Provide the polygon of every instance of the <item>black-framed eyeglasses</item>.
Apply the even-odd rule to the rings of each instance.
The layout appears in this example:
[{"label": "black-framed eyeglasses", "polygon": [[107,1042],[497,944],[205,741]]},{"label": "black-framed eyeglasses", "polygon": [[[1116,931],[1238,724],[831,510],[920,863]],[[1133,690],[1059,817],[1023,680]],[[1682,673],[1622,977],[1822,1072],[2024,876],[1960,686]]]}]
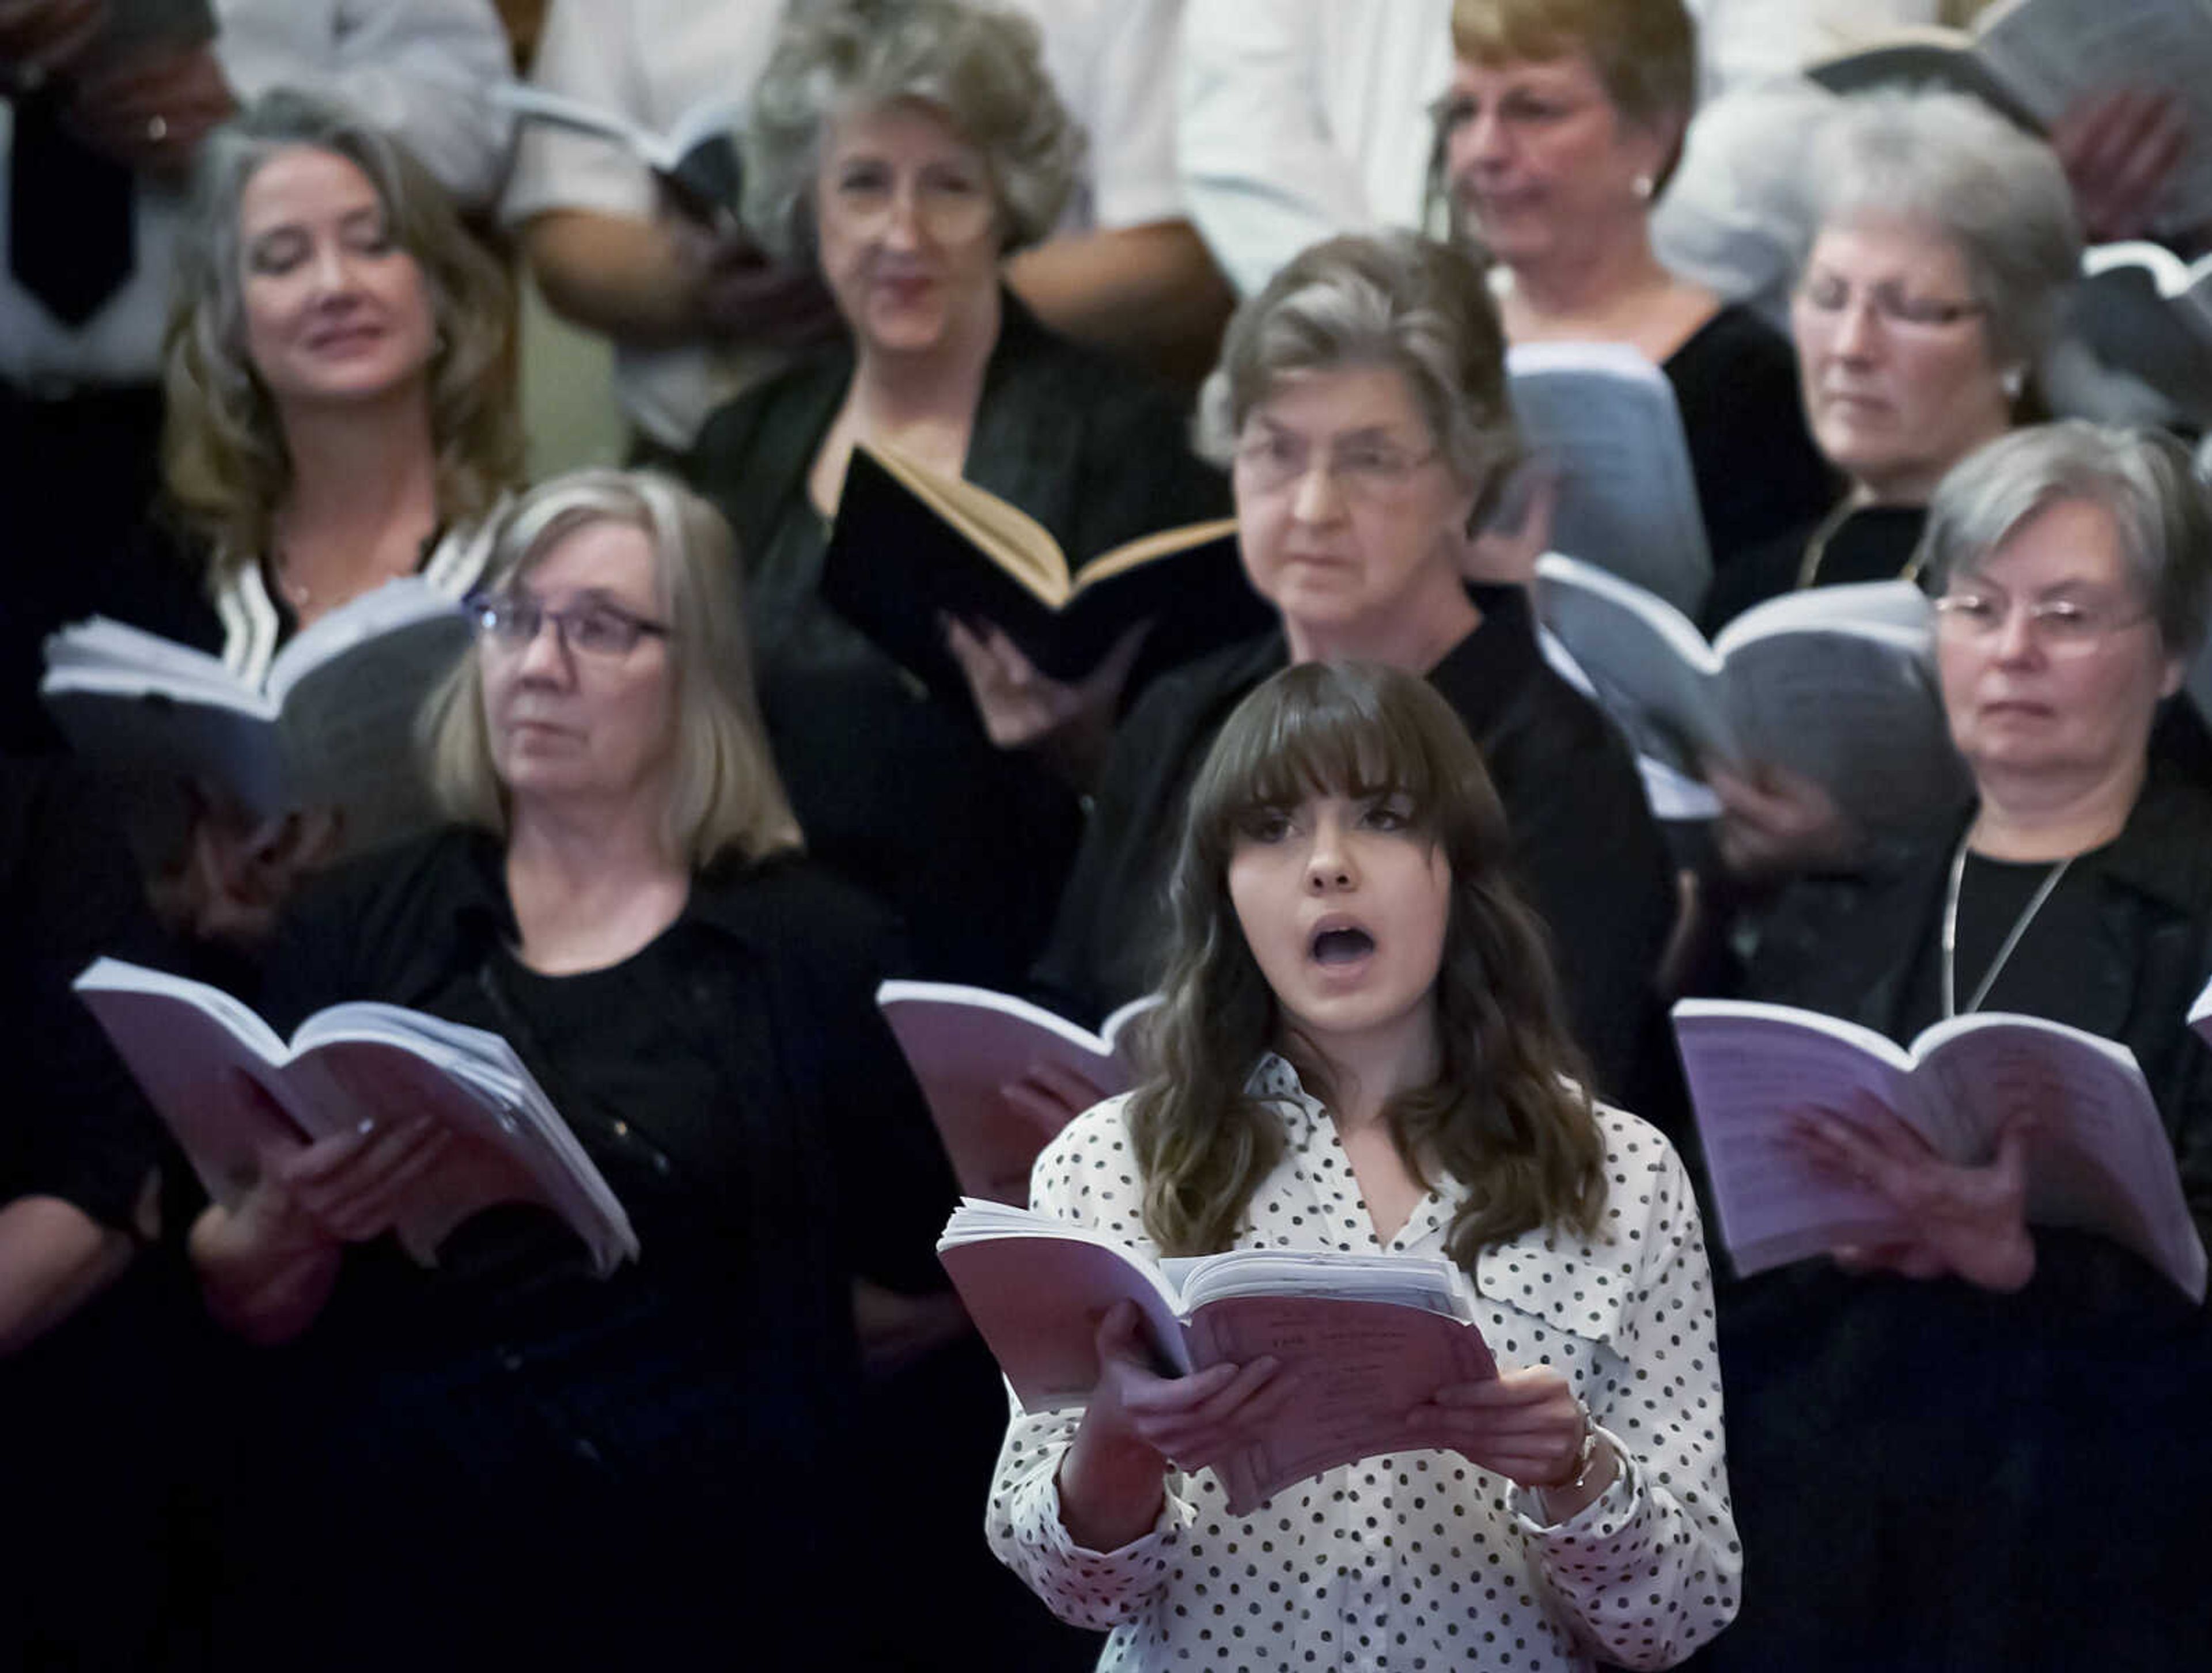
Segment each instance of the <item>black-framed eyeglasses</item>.
[{"label": "black-framed eyeglasses", "polygon": [[477,593],[465,599],[463,608],[479,639],[508,652],[520,652],[535,640],[544,623],[550,622],[562,646],[585,656],[611,659],[628,655],[643,637],[666,638],[671,631],[666,624],[653,621],[605,601],[592,601],[556,611],[526,595]]}]

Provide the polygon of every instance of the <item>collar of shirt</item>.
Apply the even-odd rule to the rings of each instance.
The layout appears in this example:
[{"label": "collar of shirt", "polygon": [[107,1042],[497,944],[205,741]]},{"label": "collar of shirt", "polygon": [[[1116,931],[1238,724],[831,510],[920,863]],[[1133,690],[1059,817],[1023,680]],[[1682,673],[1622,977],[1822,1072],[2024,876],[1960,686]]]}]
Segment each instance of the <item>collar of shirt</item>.
[{"label": "collar of shirt", "polygon": [[[1618,1346],[1626,1324],[1622,1307],[1638,1292],[1638,1262],[1656,1252],[1639,1249],[1619,1235],[1585,1241],[1571,1232],[1539,1227],[1480,1252],[1472,1281],[1479,1295],[1500,1308],[1534,1318],[1549,1327]],[[1282,1124],[1287,1162],[1322,1155],[1339,1143],[1328,1110],[1304,1088],[1295,1068],[1278,1053],[1267,1052],[1258,1058],[1245,1083],[1246,1094],[1271,1105]],[[1409,1255],[1443,1255],[1453,1205],[1463,1193],[1456,1180],[1436,1180],[1389,1246],[1390,1252]],[[1613,1150],[1606,1111],[1599,1115]]]}]

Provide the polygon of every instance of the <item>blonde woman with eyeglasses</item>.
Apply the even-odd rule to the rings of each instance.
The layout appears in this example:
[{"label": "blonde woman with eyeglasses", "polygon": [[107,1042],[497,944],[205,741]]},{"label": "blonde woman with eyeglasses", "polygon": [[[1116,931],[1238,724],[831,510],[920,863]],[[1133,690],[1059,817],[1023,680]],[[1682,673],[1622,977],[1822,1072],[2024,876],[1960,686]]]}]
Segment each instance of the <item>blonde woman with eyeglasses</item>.
[{"label": "blonde woman with eyeglasses", "polygon": [[250,1343],[231,1392],[241,1442],[229,1494],[222,1660],[231,1667],[677,1666],[714,1643],[760,1665],[859,1664],[854,1616],[805,1606],[854,1521],[861,1353],[960,1329],[957,1306],[920,1294],[951,1179],[872,995],[890,954],[883,916],[808,863],[758,725],[730,537],[713,509],[665,479],[601,470],[556,479],[522,495],[496,523],[482,591],[469,604],[477,643],[424,714],[445,829],[341,868],[296,903],[272,952],[261,1003],[282,1028],[337,1001],[382,999],[506,1038],[625,1207],[641,1252],[604,1276],[556,1215],[508,1201],[460,1221],[427,1267],[403,1254],[391,1227],[443,1180],[492,1165],[462,1137],[412,1118],[405,1084],[368,1083],[361,1129],[310,1144],[272,1139],[242,1200],[201,1214],[189,1244],[212,1313]]}]

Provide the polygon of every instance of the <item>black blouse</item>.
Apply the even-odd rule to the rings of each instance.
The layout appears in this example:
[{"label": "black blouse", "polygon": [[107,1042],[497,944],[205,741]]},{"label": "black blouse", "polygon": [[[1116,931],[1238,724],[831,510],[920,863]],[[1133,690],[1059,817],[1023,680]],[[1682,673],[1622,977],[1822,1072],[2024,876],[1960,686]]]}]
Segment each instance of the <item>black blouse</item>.
[{"label": "black blouse", "polygon": [[[1429,673],[1479,744],[1512,828],[1516,858],[1534,905],[1552,931],[1572,1021],[1607,1096],[1630,1098],[1645,1088],[1652,974],[1674,918],[1674,900],[1664,852],[1626,745],[1599,712],[1544,663],[1520,589],[1474,588],[1484,620]],[[1214,736],[1238,701],[1290,659],[1279,632],[1203,660],[1157,683],[1117,735],[1049,947],[1035,975],[1048,1002],[1092,1021],[1156,984],[1165,940],[1164,890],[1190,785]]]},{"label": "black blouse", "polygon": [[1662,364],[1680,410],[1695,482],[1717,577],[1733,569],[1743,555],[1819,514],[1838,495],[1838,480],[1809,435],[1802,402],[1796,354],[1789,340],[1740,303],[1723,306]]},{"label": "black blouse", "polygon": [[[776,757],[812,855],[899,912],[917,969],[932,977],[1013,987],[1038,951],[1081,832],[1075,794],[1037,760],[991,745],[975,715],[936,700],[823,603],[817,591],[825,541],[821,516],[807,495],[807,475],[854,373],[851,346],[840,342],[718,410],[702,431],[686,473],[732,523],[744,559],[762,703]],[[1048,332],[1009,294],[976,409],[964,475],[1043,524],[1075,563],[1156,530],[1225,515],[1231,507],[1224,478],[1190,454],[1182,413],[1132,373]],[[1151,670],[1133,673],[1131,696]]]}]

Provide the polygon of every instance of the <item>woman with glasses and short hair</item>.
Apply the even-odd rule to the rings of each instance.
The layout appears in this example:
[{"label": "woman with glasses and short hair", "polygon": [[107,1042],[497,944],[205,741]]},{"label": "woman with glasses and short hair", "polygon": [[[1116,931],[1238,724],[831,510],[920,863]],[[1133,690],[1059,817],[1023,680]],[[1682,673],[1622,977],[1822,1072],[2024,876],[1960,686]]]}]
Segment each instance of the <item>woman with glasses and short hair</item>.
[{"label": "woman with glasses and short hair", "polygon": [[[1966,94],[1924,89],[1875,91],[1843,100],[1815,135],[1803,168],[1814,225],[1790,308],[1805,407],[1815,441],[1847,486],[1826,513],[1752,551],[1717,577],[1704,612],[1712,633],[1752,605],[1794,590],[1910,574],[1936,483],[1978,447],[2004,433],[2031,407],[2030,376],[2053,336],[2080,264],[2081,239],[2067,179],[2051,150]],[[1717,835],[1720,854],[1735,877],[1758,884],[1811,866],[1854,863],[1862,842],[1817,785],[1771,767],[1753,776],[1717,772],[1710,779],[1725,811]]]},{"label": "woman with glasses and short hair", "polygon": [[1952,466],[2010,427],[2027,406],[2029,379],[2052,338],[2079,267],[2081,239],[2065,176],[2053,152],[1969,95],[1929,89],[1882,89],[1841,100],[1814,136],[1802,169],[1814,229],[1792,298],[1791,318],[1806,411],[1815,441],[1847,486],[1826,514],[1782,536],[1717,580],[1705,612],[1712,629],[1761,600],[1796,588],[1892,578],[1905,570],[1918,542],[1930,494]]},{"label": "woman with glasses and short hair", "polygon": [[[911,1082],[872,1003],[885,949],[878,916],[807,863],[758,723],[728,532],[697,498],[653,476],[592,470],[532,489],[496,524],[483,591],[471,602],[478,642],[425,714],[436,786],[452,827],[334,873],[289,915],[270,961],[263,1008],[281,1029],[337,1000],[385,999],[506,1036],[628,1210],[642,1254],[603,1279],[559,1220],[532,1206],[498,1206],[460,1224],[427,1270],[403,1256],[390,1230],[412,1191],[469,1160],[441,1130],[406,1121],[271,1151],[242,1203],[202,1214],[190,1246],[215,1315],[265,1350],[246,1367],[238,1659],[250,1665],[677,1665],[715,1643],[771,1665],[836,1658],[846,1620],[801,1608],[852,1511],[858,1274],[910,1292],[933,1287],[928,1253],[951,1185]],[[869,1288],[914,1332],[957,1322],[955,1310]]]},{"label": "woman with glasses and short hair", "polygon": [[[1511,827],[1513,853],[1559,957],[1571,1018],[1606,1097],[1638,1093],[1654,967],[1672,922],[1674,903],[1662,852],[1626,747],[1595,708],[1549,669],[1538,648],[1525,596],[1517,586],[1468,586],[1461,578],[1468,532],[1519,453],[1503,376],[1504,338],[1477,267],[1462,252],[1408,234],[1335,239],[1304,252],[1238,310],[1201,399],[1201,441],[1231,468],[1242,555],[1250,584],[1278,612],[1280,628],[1159,680],[1117,734],[1040,980],[1074,1011],[1096,1016],[1153,988],[1164,943],[1164,887],[1183,800],[1209,741],[1243,695],[1286,663],[1357,658],[1422,673],[1449,699],[1481,750]],[[1083,1090],[1067,1088],[1061,1101],[1081,1107]]]},{"label": "woman with glasses and short hair", "polygon": [[[2026,1221],[2024,1166],[2091,1166],[2041,1149],[2031,1108],[1978,1166],[1948,1166],[1881,1106],[1796,1112],[1802,1143],[1816,1161],[1887,1198],[1899,1215],[1895,1236],[1723,1288],[1721,1330],[1732,1469],[1748,1569],[1765,1577],[1714,1660],[1749,1668],[2185,1666],[2201,1660],[2212,1637],[2195,1535],[2212,1476],[2197,1433],[2211,1364],[2201,1307],[2115,1243]],[[2020,430],[1972,455],[1934,492],[1921,570],[1936,595],[1942,700],[1978,797],[1962,823],[1861,875],[1798,882],[1781,899],[1760,939],[1747,994],[1842,1016],[1904,1042],[1937,1021],[1988,1010],[2034,1014],[2121,1042],[2142,1067],[2166,1124],[2200,1234],[2212,1234],[2212,1052],[2186,1022],[2212,965],[2212,789],[2151,751],[2153,718],[2203,642],[2212,596],[2212,508],[2171,438],[2070,422]]]},{"label": "woman with glasses and short hair", "polygon": [[790,9],[754,104],[748,150],[749,221],[779,259],[817,263],[848,333],[711,415],[686,469],[736,527],[757,600],[752,628],[769,735],[816,857],[900,908],[926,973],[1010,987],[1036,954],[1081,826],[1074,788],[1096,768],[1139,646],[1132,639],[1074,687],[1042,679],[988,622],[946,623],[990,721],[917,693],[910,678],[821,600],[817,582],[854,447],[890,447],[925,467],[986,488],[1042,524],[1077,567],[1126,540],[1226,512],[1220,476],[1191,456],[1179,408],[1134,374],[1047,331],[1003,283],[1002,262],[1048,234],[1066,201],[1083,141],[1044,72],[1036,25],[1019,15],[952,0],[835,0]]}]

